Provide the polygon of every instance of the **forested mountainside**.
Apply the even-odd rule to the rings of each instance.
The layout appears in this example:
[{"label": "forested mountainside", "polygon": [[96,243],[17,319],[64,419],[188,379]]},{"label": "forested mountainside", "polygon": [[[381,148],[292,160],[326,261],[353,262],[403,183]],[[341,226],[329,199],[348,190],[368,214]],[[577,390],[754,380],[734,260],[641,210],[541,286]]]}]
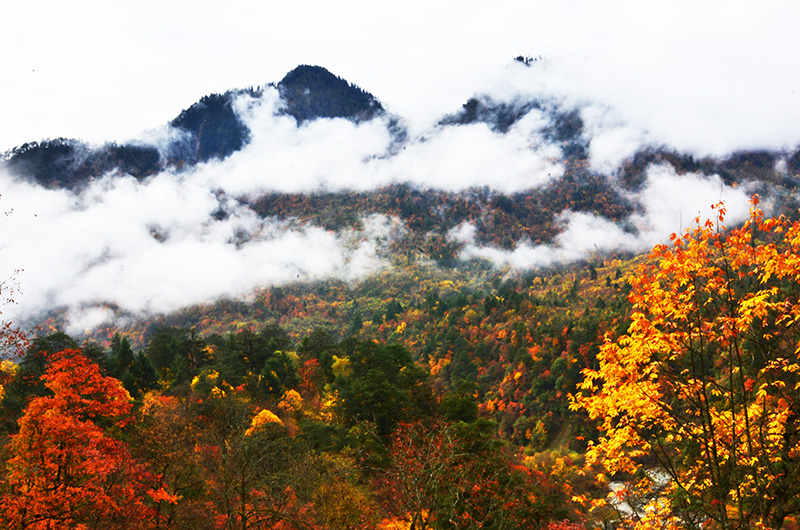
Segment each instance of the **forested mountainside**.
[{"label": "forested mountainside", "polygon": [[[629,309],[625,278],[635,261],[610,259],[508,278],[478,264],[466,269],[408,265],[353,286],[340,282],[289,285],[261,291],[250,300],[227,300],[136,323],[123,330],[105,328],[82,340],[59,331],[40,334],[15,368],[5,367],[3,431],[13,438],[29,413],[31,399],[45,399],[48,368],[56,351],[79,348],[98,368],[98,377],[114,377],[132,395],[136,424],[121,431],[144,468],[136,479],[150,485],[161,484],[157,522],[179,528],[200,524],[197,517],[211,513],[225,521],[262,517],[222,509],[228,466],[240,465],[253,513],[272,512],[270,524],[298,520],[325,528],[435,526],[456,514],[470,527],[530,525],[564,529],[586,518],[574,495],[601,494],[603,482],[579,472],[587,442],[596,436],[585,415],[568,411],[567,397],[581,379],[580,370],[593,365],[604,332],[624,330]],[[450,496],[461,496],[466,489],[485,488],[483,493],[474,492],[447,513]],[[422,474],[434,472],[438,481],[451,476],[453,483],[421,485]],[[149,465],[167,466],[158,478],[144,472]],[[250,445],[253,430],[264,429],[260,447]],[[424,487],[416,501],[405,496],[408,488]],[[42,329],[60,329],[58,320],[49,320]],[[224,439],[228,445],[221,455],[213,452]],[[266,471],[257,466],[277,455]],[[269,506],[257,498],[269,491]]]},{"label": "forested mountainside", "polygon": [[[6,153],[2,163],[12,185],[61,209],[44,233],[62,222],[77,229],[50,245],[79,262],[56,285],[30,286],[41,306],[23,315],[24,340],[10,321],[0,328],[0,345],[16,351],[0,364],[0,523],[8,528],[211,529],[698,528],[796,528],[800,499],[798,326],[800,149],[703,156],[642,144],[611,166],[598,163],[597,130],[584,110],[552,100],[473,98],[419,137],[373,95],[319,67],[301,65],[276,84],[206,96],[169,122],[162,141],[91,146],[68,138],[33,142]],[[425,175],[474,170],[468,165],[437,165],[469,154],[452,148],[465,138],[471,147],[492,143],[494,162],[514,158],[511,169],[485,166],[486,180],[424,180]],[[667,208],[694,194],[714,205],[706,217]],[[5,282],[0,294],[12,299],[14,284]],[[343,155],[355,140],[369,147]],[[321,169],[307,164],[309,154],[319,155]],[[221,254],[221,267],[204,268]]]},{"label": "forested mountainside", "polygon": [[[233,103],[236,98],[243,95],[258,96],[261,91],[252,88],[207,95],[170,121],[169,125],[175,129],[177,138],[163,148],[143,143],[120,145],[89,146],[79,140],[62,138],[27,143],[4,154],[5,164],[14,174],[31,179],[44,186],[58,188],[78,188],[91,179],[114,170],[142,179],[168,168],[183,167],[212,159],[222,159],[241,149],[249,140],[249,130],[234,110]],[[369,119],[383,110],[379,102],[371,95],[320,67],[312,66],[300,66],[288,74],[276,85],[287,105],[283,111],[300,122],[321,118]]]},{"label": "forested mountainside", "polygon": [[[239,207],[248,208],[264,219],[294,220],[336,231],[346,227],[358,227],[362,217],[376,213],[398,217],[409,232],[410,247],[426,249],[425,256],[451,265],[463,244],[447,233],[465,222],[475,227],[476,243],[512,250],[519,242],[552,243],[564,229],[563,214],[582,212],[608,220],[634,235],[641,229],[631,219],[647,208],[640,195],[651,167],[668,167],[677,174],[717,175],[722,185],[746,188],[748,194],[757,193],[771,204],[772,213],[794,215],[798,205],[793,193],[800,175],[800,148],[790,152],[744,151],[721,158],[701,157],[647,144],[623,160],[612,173],[600,171],[591,163],[590,140],[580,109],[564,107],[557,101],[531,100],[494,101],[490,96],[478,96],[467,101],[460,110],[442,118],[438,126],[439,132],[482,123],[500,137],[533,112],[541,112],[547,122],[539,131],[539,140],[556,148],[548,153],[553,172],[543,180],[532,175],[530,185],[508,190],[492,186],[465,185],[456,190],[396,178],[384,183],[359,182],[356,186],[325,186],[324,178],[317,187],[299,192],[278,190],[266,173],[260,190],[232,197]],[[264,97],[265,90],[276,88],[280,101],[276,113],[294,118],[298,126],[317,120],[339,118],[361,123],[382,116],[391,139],[386,158],[399,157],[413,140],[425,144],[427,138],[410,139],[403,127],[401,118],[389,115],[375,96],[317,66],[299,66],[276,84],[206,96],[169,122],[170,135],[159,146],[143,142],[89,146],[79,140],[63,138],[27,143],[4,154],[3,166],[14,175],[49,188],[79,191],[103,175],[130,175],[141,181],[165,172],[192,172],[199,164],[222,160],[246,148],[252,134],[235,102]],[[222,200],[213,215],[217,220],[228,214]]]}]

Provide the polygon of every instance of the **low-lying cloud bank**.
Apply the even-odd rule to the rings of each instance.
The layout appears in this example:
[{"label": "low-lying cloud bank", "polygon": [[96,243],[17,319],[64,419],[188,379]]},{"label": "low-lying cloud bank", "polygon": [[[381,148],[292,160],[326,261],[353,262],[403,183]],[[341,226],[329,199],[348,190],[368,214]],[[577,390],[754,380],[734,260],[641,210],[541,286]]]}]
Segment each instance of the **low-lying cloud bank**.
[{"label": "low-lying cloud bank", "polygon": [[593,253],[600,253],[616,250],[643,252],[659,243],[667,242],[670,233],[679,233],[693,226],[696,218],[703,220],[716,217],[711,207],[723,200],[727,211],[726,222],[732,225],[743,222],[749,216],[750,196],[744,189],[726,186],[719,177],[694,174],[678,175],[671,166],[652,166],[648,171],[646,184],[636,197],[645,207],[645,212],[630,216],[627,223],[629,230],[604,218],[587,213],[564,211],[559,220],[564,228],[553,245],[535,245],[522,241],[512,251],[475,244],[475,226],[464,224],[449,232],[451,239],[465,244],[460,256],[463,259],[486,259],[498,266],[506,266],[518,269],[527,269],[580,260]]},{"label": "low-lying cloud bank", "polygon": [[5,266],[24,269],[17,277],[23,288],[16,305],[4,307],[5,316],[23,320],[43,310],[69,308],[72,332],[82,332],[110,318],[111,310],[101,308],[107,305],[136,316],[167,312],[224,296],[241,296],[260,286],[334,278],[352,282],[387,266],[386,246],[403,232],[399,221],[388,216],[374,215],[361,219],[361,229],[334,233],[318,227],[267,218],[262,220],[249,209],[191,178],[165,174],[141,183],[130,177],[107,177],[96,182],[79,195],[48,190],[0,177],[4,189],[3,204],[14,204],[14,210],[2,226],[5,244],[3,251]]},{"label": "low-lying cloud bank", "polygon": [[223,161],[211,162],[197,168],[198,177],[233,194],[257,194],[267,191],[290,192],[369,190],[399,182],[448,191],[459,191],[474,187],[487,186],[508,193],[537,187],[563,174],[560,148],[541,134],[550,123],[541,111],[533,110],[520,120],[505,134],[493,131],[485,122],[433,128],[425,134],[398,145],[390,132],[388,116],[357,124],[345,119],[318,119],[298,126],[293,118],[279,113],[283,103],[275,89],[267,88],[259,99],[242,95],[237,101],[237,111],[250,130],[251,140],[247,146]]},{"label": "low-lying cloud bank", "polygon": [[[373,190],[399,182],[453,192],[484,186],[508,195],[550,184],[565,173],[567,142],[553,139],[553,115],[546,106],[532,108],[503,133],[482,122],[432,127],[423,134],[400,142],[392,135],[388,116],[358,123],[342,119],[321,119],[298,126],[294,119],[279,112],[282,102],[275,89],[266,88],[262,97],[240,96],[235,107],[252,134],[249,145],[224,160],[216,160],[181,171],[167,171],[143,181],[111,172],[79,191],[48,190],[1,173],[2,207],[15,209],[0,227],[5,278],[13,268],[25,269],[19,276],[23,293],[15,306],[4,307],[4,316],[23,321],[42,311],[67,308],[72,333],[80,333],[113,318],[118,312],[135,316],[172,311],[221,297],[245,295],[257,287],[334,278],[351,282],[388,267],[387,246],[406,231],[399,219],[378,213],[361,219],[359,228],[336,233],[288,219],[260,218],[240,200],[269,192],[305,193],[318,191]],[[644,185],[638,192],[622,191],[643,208],[620,225],[587,213],[564,211],[558,220],[564,228],[553,245],[534,245],[522,240],[510,251],[476,244],[475,226],[464,224],[451,231],[450,238],[464,244],[461,259],[486,258],[498,266],[526,269],[581,259],[591,253],[616,249],[642,251],[691,224],[695,216],[708,217],[710,205],[725,200],[730,224],[747,218],[749,191],[726,186],[718,176],[676,173],[670,165],[649,167]],[[612,176],[621,164],[653,139],[646,133],[621,121],[608,109],[593,104],[578,109],[584,125],[576,142],[586,146],[591,170]],[[176,137],[166,129],[164,138]]]}]

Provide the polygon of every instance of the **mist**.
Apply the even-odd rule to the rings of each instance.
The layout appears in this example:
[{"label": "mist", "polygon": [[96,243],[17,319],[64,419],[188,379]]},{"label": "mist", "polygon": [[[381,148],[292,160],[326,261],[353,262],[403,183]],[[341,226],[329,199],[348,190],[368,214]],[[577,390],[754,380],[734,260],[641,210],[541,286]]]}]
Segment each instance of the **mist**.
[{"label": "mist", "polygon": [[[94,142],[137,138],[142,130],[158,126],[205,94],[275,81],[299,64],[319,64],[377,95],[389,110],[407,119],[414,134],[420,133],[476,93],[536,92],[581,102],[596,102],[614,109],[622,121],[681,151],[693,150],[717,155],[739,149],[782,148],[800,144],[800,72],[794,66],[800,38],[794,23],[800,16],[800,6],[796,2],[731,0],[648,2],[625,0],[556,2],[503,0],[479,9],[448,0],[435,3],[413,0],[380,11],[364,0],[259,5],[241,0],[230,1],[222,11],[214,1],[198,0],[187,10],[152,0],[116,5],[99,4],[94,0],[76,0],[67,4],[48,0],[38,3],[17,2],[6,6],[0,40],[3,49],[14,51],[2,57],[4,98],[0,99],[0,152],[41,138],[72,137]],[[518,55],[542,56],[535,70],[509,72],[508,61]]]},{"label": "mist", "polygon": [[[12,214],[5,219],[2,229],[5,244],[2,250],[6,276],[11,275],[11,267],[23,270],[16,276],[22,288],[15,305],[5,307],[4,316],[23,321],[45,310],[67,309],[71,333],[81,333],[111,318],[116,311],[136,317],[170,312],[194,304],[248,294],[256,287],[335,278],[353,282],[386,267],[385,247],[402,234],[402,226],[389,216],[373,215],[361,219],[360,230],[346,230],[335,234],[319,227],[260,217],[219,191],[206,186],[202,174],[177,175],[166,173],[140,183],[131,177],[105,176],[77,195],[66,191],[54,191],[0,176],[4,190],[3,205],[14,205]],[[213,215],[222,207],[227,214],[223,220]]]},{"label": "mist", "polygon": [[299,126],[292,117],[279,114],[283,104],[275,89],[267,88],[261,99],[242,95],[237,102],[237,111],[251,131],[251,141],[246,147],[222,162],[212,162],[197,168],[195,178],[234,194],[254,194],[266,191],[291,192],[369,190],[399,182],[454,192],[486,185],[507,193],[530,189],[563,175],[560,149],[540,133],[550,123],[540,111],[534,110],[520,120],[505,134],[494,132],[484,123],[432,128],[398,146],[389,131],[389,116],[384,116],[359,124],[346,119],[318,119]]},{"label": "mist", "polygon": [[726,222],[733,227],[748,218],[751,197],[745,189],[726,186],[717,175],[690,174],[678,175],[672,166],[650,166],[644,188],[637,195],[637,200],[645,206],[645,211],[629,218],[630,227],[623,227],[604,218],[582,212],[563,211],[558,220],[563,228],[553,245],[534,245],[522,240],[512,251],[476,244],[474,227],[467,224],[460,226],[449,234],[451,238],[464,244],[461,259],[486,259],[500,267],[504,266],[516,269],[530,269],[577,261],[611,251],[646,252],[658,243],[669,243],[669,236],[674,233],[679,234],[694,226],[696,220],[716,219],[716,213],[712,206],[723,202],[727,211]]},{"label": "mist", "polygon": [[[239,96],[234,109],[250,130],[250,143],[224,160],[214,160],[180,171],[171,169],[141,181],[114,171],[78,190],[50,190],[1,172],[2,207],[15,210],[0,225],[5,278],[16,268],[22,291],[15,305],[4,308],[4,316],[24,323],[52,309],[66,310],[69,333],[81,334],[105,322],[165,313],[226,297],[242,297],[261,287],[334,279],[353,283],[390,267],[389,246],[408,232],[402,220],[382,213],[363,216],[355,226],[335,232],[293,219],[262,218],[246,205],[248,199],[270,192],[295,193],[374,190],[402,182],[418,188],[456,193],[480,187],[511,195],[555,183],[565,172],[564,146],[551,136],[555,108],[578,111],[584,124],[579,140],[588,146],[589,169],[612,179],[620,166],[644,146],[659,145],[656,136],[623,120],[615,109],[594,102],[574,103],[539,94],[540,101],[503,133],[484,122],[455,125],[435,124],[400,141],[391,133],[391,114],[358,123],[344,119],[319,119],[301,124],[281,112],[284,104],[275,88],[266,87],[261,97]],[[724,200],[732,225],[747,217],[749,190],[726,186],[718,175],[678,174],[670,164],[650,165],[644,185],[637,191],[618,189],[641,208],[620,224],[585,212],[562,211],[557,220],[562,230],[551,245],[536,245],[520,239],[511,250],[476,244],[476,227],[463,223],[447,235],[463,245],[459,258],[488,260],[496,267],[523,270],[583,259],[592,254],[616,250],[642,252],[691,225],[693,218],[713,216],[709,206]],[[182,135],[168,127],[150,132],[140,141],[163,146]],[[520,93],[511,91],[490,96],[514,105],[526,100]],[[530,75],[536,69],[513,64],[513,75]]]}]

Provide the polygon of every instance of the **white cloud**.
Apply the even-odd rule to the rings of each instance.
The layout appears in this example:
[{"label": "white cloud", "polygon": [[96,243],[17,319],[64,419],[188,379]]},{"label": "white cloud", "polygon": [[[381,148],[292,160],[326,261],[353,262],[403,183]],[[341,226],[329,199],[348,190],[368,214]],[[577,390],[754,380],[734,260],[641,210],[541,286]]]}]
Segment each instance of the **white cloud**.
[{"label": "white cloud", "polygon": [[129,177],[100,179],[79,195],[64,191],[49,191],[0,175],[7,202],[16,207],[3,226],[5,266],[24,269],[19,278],[24,288],[17,305],[8,307],[5,315],[18,320],[34,316],[38,311],[62,307],[70,308],[71,330],[82,329],[110,318],[106,303],[132,314],[161,313],[225,296],[241,296],[260,286],[337,277],[350,282],[387,266],[384,256],[386,246],[403,232],[398,220],[384,216],[372,216],[363,220],[363,229],[336,234],[318,227],[271,219],[259,219],[252,211],[225,199],[228,218],[214,221],[211,215],[220,205],[216,195],[197,174],[180,175],[165,173],[141,183]]},{"label": "white cloud", "polygon": [[388,183],[392,181],[413,183],[423,187],[428,187],[450,191],[459,191],[474,187],[486,186],[508,193],[536,188],[563,175],[564,168],[559,161],[560,151],[554,145],[546,144],[536,131],[523,127],[528,123],[524,121],[504,135],[493,132],[483,123],[446,127],[432,130],[429,136],[414,141],[395,157],[375,161],[372,165],[378,175],[378,180]]},{"label": "white cloud", "polygon": [[671,233],[678,233],[693,226],[697,217],[702,221],[717,216],[711,207],[723,200],[727,214],[724,222],[732,226],[745,220],[749,214],[749,196],[744,189],[725,186],[719,177],[694,174],[678,175],[670,165],[651,166],[647,172],[647,180],[642,190],[634,198],[644,206],[644,213],[632,215],[628,220],[637,232],[626,231],[612,221],[582,212],[563,211],[557,220],[564,228],[552,245],[532,245],[528,242],[521,241],[511,250],[475,244],[475,227],[469,224],[461,224],[449,233],[449,238],[465,244],[461,254],[462,259],[485,259],[500,267],[507,266],[518,269],[538,268],[583,259],[592,253],[612,250],[645,251],[660,242],[667,242]]},{"label": "white cloud", "polygon": [[[267,4],[239,0],[228,2],[223,10],[208,0],[196,0],[190,9],[149,0],[122,4],[84,0],[67,3],[46,0],[8,4],[0,21],[0,46],[10,52],[0,60],[4,73],[0,139],[0,151],[42,137],[77,137],[93,141],[129,139],[164,123],[207,93],[277,81],[297,64],[319,64],[377,95],[391,110],[408,119],[414,133],[422,132],[475,93],[501,94],[515,92],[555,96],[575,102],[597,102],[615,109],[624,122],[677,149],[716,154],[745,148],[793,146],[800,142],[800,71],[792,66],[800,37],[794,26],[800,15],[800,5],[782,0],[734,0],[647,2],[628,0],[552,2],[502,0],[478,9],[449,0],[434,3],[415,0],[379,9],[364,0]],[[504,67],[517,54],[543,55],[546,60],[525,71]]]},{"label": "white cloud", "polygon": [[298,127],[293,117],[276,114],[283,106],[275,89],[267,88],[262,98],[256,99],[244,96],[237,100],[236,108],[251,131],[251,142],[242,150],[222,162],[211,162],[197,169],[211,184],[235,194],[254,193],[266,191],[305,192],[321,189],[369,189],[377,185],[366,170],[364,161],[385,154],[391,141],[384,119],[378,118],[359,124],[343,119],[318,119]]},{"label": "white cloud", "polygon": [[588,105],[582,109],[581,116],[584,122],[585,134],[589,139],[589,161],[593,170],[603,174],[610,175],[627,159],[631,158],[638,150],[647,145],[648,141],[645,133],[621,122],[611,109],[602,107],[598,105]]},{"label": "white cloud", "polygon": [[101,325],[106,324],[121,323],[113,309],[106,307],[94,306],[83,308],[77,307],[69,309],[68,318],[68,326],[65,331],[73,336],[79,336],[83,334],[87,334]]},{"label": "white cloud", "polygon": [[343,119],[320,119],[297,126],[294,119],[279,113],[282,103],[275,89],[266,89],[263,98],[240,97],[235,107],[251,130],[251,141],[246,147],[223,161],[213,161],[196,168],[194,177],[234,195],[262,193],[266,191],[307,192],[318,190],[370,190],[396,182],[412,183],[421,187],[453,191],[486,186],[506,192],[514,192],[538,187],[563,174],[559,148],[542,138],[541,129],[549,123],[541,112],[534,110],[518,121],[506,134],[495,133],[484,123],[430,128],[424,135],[410,138],[396,153],[386,118],[381,117],[359,124]]},{"label": "white cloud", "polygon": [[710,207],[724,200],[727,213],[726,222],[732,225],[743,221],[748,217],[750,196],[743,187],[733,188],[724,184],[719,176],[715,175],[708,176],[695,174],[678,175],[671,165],[654,165],[647,170],[647,180],[643,189],[639,194],[638,200],[647,207],[645,214],[632,216],[631,220],[642,235],[643,240],[650,244],[665,240],[670,233],[682,231],[694,225],[695,218],[699,217],[701,221],[715,216]]},{"label": "white cloud", "polygon": [[584,258],[592,252],[601,252],[618,249],[631,249],[641,247],[641,241],[635,236],[625,232],[617,225],[605,219],[587,213],[566,211],[558,217],[565,228],[556,238],[552,245],[533,245],[525,241],[519,242],[513,250],[505,250],[494,247],[476,245],[474,241],[474,230],[463,224],[452,236],[456,239],[466,244],[461,255],[462,259],[470,259],[477,258],[489,260],[497,266],[507,266],[517,269],[542,268],[555,264],[572,262]]}]

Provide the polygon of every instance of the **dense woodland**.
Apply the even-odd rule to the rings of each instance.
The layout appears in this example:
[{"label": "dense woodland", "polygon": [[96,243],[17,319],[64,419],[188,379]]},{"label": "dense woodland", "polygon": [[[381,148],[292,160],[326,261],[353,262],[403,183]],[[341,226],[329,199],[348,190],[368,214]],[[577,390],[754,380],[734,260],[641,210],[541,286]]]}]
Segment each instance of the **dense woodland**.
[{"label": "dense woodland", "polygon": [[[65,315],[53,312],[30,331],[0,321],[0,528],[35,530],[144,529],[562,529],[797,529],[800,510],[800,230],[795,184],[800,173],[800,153],[745,152],[723,159],[700,159],[655,148],[639,151],[610,177],[591,171],[580,113],[543,102],[505,103],[475,97],[439,124],[443,127],[484,121],[501,134],[533,107],[551,112],[552,127],[544,133],[563,148],[565,175],[542,187],[510,196],[485,188],[453,193],[398,184],[363,192],[273,193],[233,199],[263,217],[339,230],[360,228],[366,215],[379,214],[398,219],[404,232],[380,249],[392,267],[352,283],[334,280],[266,287],[245,298],[224,299],[71,337],[65,333]],[[679,173],[718,174],[727,185],[743,185],[772,199],[771,218],[765,218],[754,195],[750,219],[743,226],[725,227],[725,204],[716,205],[716,219],[701,220],[645,255],[595,254],[581,262],[523,272],[460,259],[462,244],[448,233],[465,221],[476,227],[475,242],[511,250],[521,241],[548,244],[564,229],[558,220],[563,211],[588,212],[620,224],[643,207],[633,198],[653,164],[669,164]],[[5,168],[42,186],[75,190],[114,169],[140,179],[230,155],[248,143],[250,134],[232,108],[236,95],[259,96],[259,88],[205,97],[169,123],[183,135],[165,150],[137,145],[90,147],[65,138],[24,145],[4,155]],[[375,97],[320,68],[303,65],[276,85],[298,125],[323,116],[365,120],[385,112]],[[0,284],[3,303],[13,298],[12,284]],[[403,142],[402,128],[394,121],[396,142]],[[225,200],[213,215],[225,219]],[[154,228],[153,238],[169,238]]]},{"label": "dense woodland", "polygon": [[3,362],[2,408],[5,464],[0,497],[4,527],[21,528],[793,528],[800,505],[799,398],[800,225],[783,218],[765,220],[754,203],[751,220],[742,228],[724,229],[724,205],[718,206],[718,218],[679,234],[644,258],[599,260],[536,274],[502,278],[491,270],[463,272],[435,267],[412,267],[376,278],[357,289],[332,284],[267,290],[250,302],[218,303],[148,323],[80,344],[63,332],[42,333],[27,344],[23,356]]},{"label": "dense woodland", "polygon": [[[562,310],[597,278],[610,303],[622,289],[618,266],[563,271],[564,278],[531,278],[497,285],[490,294],[458,289],[451,279],[426,277],[414,299],[376,297],[378,286],[366,286],[356,300],[341,303],[335,293],[270,291],[248,307],[228,303],[205,308],[204,321],[238,330],[224,333],[151,323],[140,333],[115,334],[105,343],[87,341],[80,345],[60,331],[35,338],[15,367],[5,365],[3,432],[14,441],[24,430],[34,402],[51,409],[62,392],[87,394],[102,412],[81,419],[117,451],[125,462],[136,461],[138,476],[125,478],[126,497],[112,499],[121,507],[140,491],[141,526],[184,528],[310,528],[441,527],[453,519],[458,527],[546,527],[550,521],[582,520],[582,506],[571,499],[572,488],[602,491],[594,479],[580,477],[577,434],[583,421],[566,409],[566,390],[578,383],[577,357],[592,355],[572,345],[572,335],[596,337],[599,308],[573,318]],[[99,518],[101,527],[136,527],[128,511],[121,523],[99,508],[109,504],[110,477],[85,469],[90,476],[74,476],[76,486],[99,480],[92,491],[100,497],[61,517],[83,521]],[[121,387],[132,397],[110,403],[94,389]],[[6,487],[17,489],[15,459],[9,455]],[[44,513],[64,507],[53,498],[40,509]],[[38,527],[18,510],[19,527]],[[92,372],[89,380],[73,380],[75,371]],[[73,386],[69,389],[53,386],[52,377]],[[300,329],[314,320],[319,325],[308,333]],[[573,292],[560,293],[567,282]],[[563,432],[564,422],[576,426]]]}]

